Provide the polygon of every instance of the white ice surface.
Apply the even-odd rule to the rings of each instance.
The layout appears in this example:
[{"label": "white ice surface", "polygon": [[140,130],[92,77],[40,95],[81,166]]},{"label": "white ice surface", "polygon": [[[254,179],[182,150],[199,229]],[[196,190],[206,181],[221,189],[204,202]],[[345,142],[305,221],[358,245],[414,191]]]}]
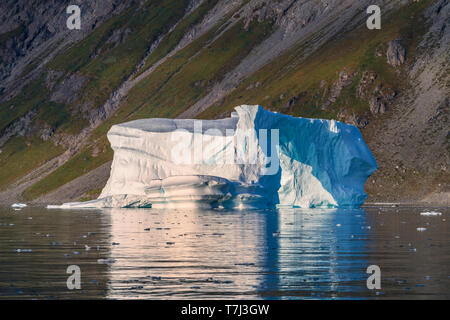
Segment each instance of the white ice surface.
[{"label": "white ice surface", "polygon": [[[110,177],[98,200],[79,203],[68,203],[57,207],[62,208],[136,207],[225,207],[234,208],[287,206],[302,207],[359,207],[366,198],[364,187],[366,180],[377,168],[375,160],[356,127],[333,120],[298,118],[264,110],[260,106],[237,106],[230,119],[202,121],[202,130],[197,133],[194,120],[168,119],[143,119],[113,126],[108,133],[108,138],[114,151],[114,156]],[[256,145],[257,163],[234,164],[224,161],[228,155],[247,151]],[[269,136],[267,147],[262,142],[259,129],[279,129],[279,145],[275,147]],[[236,133],[238,131],[256,130],[257,134],[249,137],[243,151],[236,143]],[[191,155],[192,164],[180,163],[177,153]],[[198,162],[199,149],[195,146],[199,135],[203,142],[202,157]],[[183,129],[183,133],[172,134],[177,129]],[[180,148],[181,141],[185,142],[184,147]],[[277,170],[268,171],[271,166]]]},{"label": "white ice surface", "polygon": [[10,206],[13,208],[23,208],[27,207],[27,204],[19,203],[15,203]]},{"label": "white ice surface", "polygon": [[442,214],[441,212],[431,211],[429,212],[424,212],[420,213],[420,215],[425,216],[441,216]]}]

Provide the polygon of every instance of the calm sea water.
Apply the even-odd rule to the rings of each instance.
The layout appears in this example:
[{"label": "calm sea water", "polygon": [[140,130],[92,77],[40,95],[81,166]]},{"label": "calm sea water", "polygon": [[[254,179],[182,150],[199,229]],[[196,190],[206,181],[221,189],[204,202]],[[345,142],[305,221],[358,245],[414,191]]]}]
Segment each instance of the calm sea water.
[{"label": "calm sea water", "polygon": [[[2,207],[0,211],[0,298],[39,299],[81,299],[102,298],[125,299],[345,299],[382,299],[395,298],[424,299],[450,299],[450,236],[448,208],[369,208],[358,210],[313,210],[291,209],[272,211],[211,211],[135,209],[86,210],[51,210],[34,207],[18,210]],[[366,284],[368,265],[378,265],[381,269],[381,290],[368,290]],[[69,276],[66,272],[68,265],[78,265],[81,270],[81,290],[68,290],[66,281]],[[420,212],[432,210],[442,212],[441,216],[421,217]],[[423,232],[416,228],[427,228]]]}]

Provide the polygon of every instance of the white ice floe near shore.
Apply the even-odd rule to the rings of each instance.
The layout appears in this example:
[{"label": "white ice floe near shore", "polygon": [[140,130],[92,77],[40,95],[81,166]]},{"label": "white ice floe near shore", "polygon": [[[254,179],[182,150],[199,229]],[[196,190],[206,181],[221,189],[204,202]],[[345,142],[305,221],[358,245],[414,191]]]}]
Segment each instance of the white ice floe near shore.
[{"label": "white ice floe near shore", "polygon": [[184,207],[267,208],[279,206],[308,207],[358,207],[367,199],[363,187],[366,180],[377,168],[375,160],[365,143],[359,130],[354,126],[331,120],[298,118],[264,110],[259,106],[244,105],[235,108],[230,118],[218,120],[166,119],[145,119],[114,125],[107,134],[114,152],[114,158],[108,182],[97,200],[79,203],[66,203],[58,208],[142,207]]}]

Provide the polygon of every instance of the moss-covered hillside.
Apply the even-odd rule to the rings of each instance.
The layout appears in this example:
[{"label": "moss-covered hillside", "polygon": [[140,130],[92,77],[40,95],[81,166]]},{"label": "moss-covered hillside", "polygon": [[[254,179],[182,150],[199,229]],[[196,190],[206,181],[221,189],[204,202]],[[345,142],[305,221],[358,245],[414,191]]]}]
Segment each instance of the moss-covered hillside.
[{"label": "moss-covered hillside", "polygon": [[[370,201],[418,201],[433,196],[433,201],[448,198],[449,185],[448,102],[448,16],[448,1],[377,1],[383,12],[381,30],[368,30],[365,23],[367,16],[363,1],[348,5],[348,1],[304,1],[282,0],[269,2],[256,0],[227,1],[221,0],[151,0],[145,1],[123,1],[104,15],[99,23],[94,19],[89,29],[66,43],[63,38],[51,33],[35,44],[28,38],[32,27],[25,22],[0,35],[0,51],[12,54],[16,67],[9,66],[5,58],[0,62],[9,73],[2,78],[0,96],[0,202],[85,200],[97,197],[108,175],[93,174],[112,160],[113,154],[105,135],[113,124],[142,118],[187,116],[208,119],[228,116],[234,107],[241,104],[259,104],[266,108],[296,116],[335,119],[358,125],[381,167],[366,186]],[[30,50],[15,56],[11,51],[22,41],[31,41]],[[63,192],[71,183],[79,186],[77,195]],[[4,20],[13,19],[6,14]]]}]

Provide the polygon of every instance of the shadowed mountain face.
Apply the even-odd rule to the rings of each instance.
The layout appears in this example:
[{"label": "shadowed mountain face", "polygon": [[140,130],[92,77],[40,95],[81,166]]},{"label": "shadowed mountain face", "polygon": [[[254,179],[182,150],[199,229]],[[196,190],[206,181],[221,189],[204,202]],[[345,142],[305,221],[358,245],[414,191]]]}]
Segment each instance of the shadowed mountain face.
[{"label": "shadowed mountain face", "polygon": [[[380,168],[368,181],[365,188],[370,201],[427,201],[448,204],[450,150],[448,137],[449,95],[449,0],[396,1],[304,0],[263,1],[259,0],[43,1],[7,1],[0,3],[0,202],[33,201],[40,203],[58,203],[96,198],[106,183],[113,154],[105,135],[113,124],[148,118],[192,118],[215,119],[228,117],[235,106],[243,104],[259,104],[267,109],[295,116],[334,119],[358,125]],[[366,27],[367,7],[374,4],[381,7],[381,30],[370,30]],[[80,5],[81,13],[81,30],[68,30],[66,7],[72,4]]]}]

